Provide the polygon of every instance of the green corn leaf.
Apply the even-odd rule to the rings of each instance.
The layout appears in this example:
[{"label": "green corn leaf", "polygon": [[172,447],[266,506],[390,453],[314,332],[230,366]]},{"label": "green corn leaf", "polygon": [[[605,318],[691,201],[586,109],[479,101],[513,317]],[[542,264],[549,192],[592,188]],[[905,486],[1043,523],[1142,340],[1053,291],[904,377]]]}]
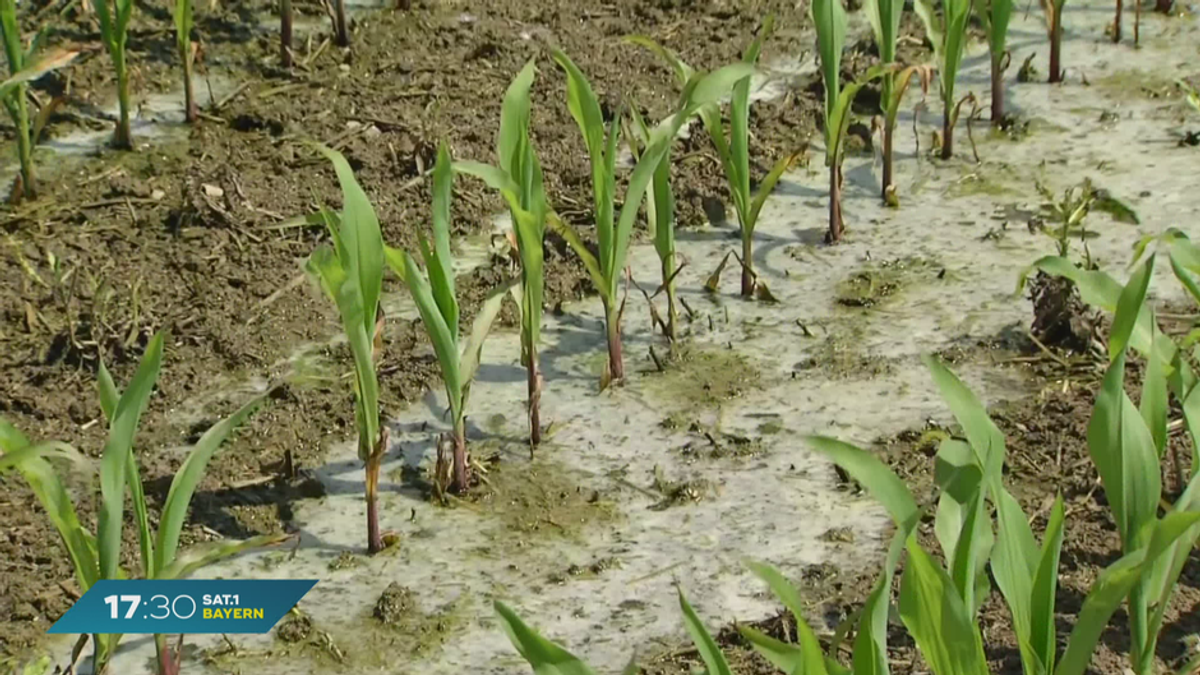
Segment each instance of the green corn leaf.
[{"label": "green corn leaf", "polygon": [[1004,462],[1005,446],[1003,435],[992,421],[983,406],[967,386],[935,356],[928,355],[923,357],[923,361],[930,371],[943,399],[951,410],[967,437],[978,464],[978,468],[983,472],[985,481],[990,482],[998,479]]},{"label": "green corn leaf", "polygon": [[509,282],[493,290],[481,306],[472,325],[472,331],[464,347],[460,358],[459,375],[464,389],[471,383],[478,368],[481,358],[483,344],[501,308],[503,301],[513,284]]},{"label": "green corn leaf", "polygon": [[[969,445],[953,440],[947,440],[942,443],[937,456],[937,482],[941,490],[935,521],[935,532],[945,554],[954,584],[972,614],[977,610],[976,597],[981,601],[986,594],[986,577],[984,570],[993,542],[993,537],[985,509],[985,492],[982,474],[974,459]],[[984,586],[985,593],[976,593],[977,586]]]},{"label": "green corn leaf", "polygon": [[889,675],[887,643],[888,625],[891,606],[891,587],[896,568],[905,549],[905,543],[918,521],[913,517],[905,527],[898,527],[892,538],[882,571],[872,591],[863,606],[853,650],[853,672],[857,675]]},{"label": "green corn leaf", "polygon": [[320,246],[311,254],[309,259],[306,263],[306,271],[312,276],[318,280],[322,289],[336,305],[341,290],[347,279],[346,273],[333,249],[327,246]]},{"label": "green corn leaf", "polygon": [[158,579],[183,579],[204,568],[254,549],[263,548],[278,545],[292,538],[291,534],[270,534],[239,541],[217,541],[195,546],[182,555],[178,556],[168,565],[159,571]]},{"label": "green corn leaf", "polygon": [[681,589],[679,595],[680,606],[683,613],[685,625],[702,660],[706,667],[708,675],[733,675],[731,670],[722,652],[717,644],[698,617],[686,599]]},{"label": "green corn leaf", "polygon": [[1200,387],[1193,387],[1185,399],[1182,406],[1183,412],[1183,418],[1192,438],[1193,454],[1192,473],[1196,476],[1200,471]]},{"label": "green corn leaf", "polygon": [[382,236],[377,216],[369,199],[357,181],[349,164],[341,153],[320,145],[313,146],[333,164],[343,196],[343,205],[338,256],[353,286],[357,289],[364,312],[362,319],[365,332],[373,334],[376,321],[376,311],[381,293],[384,258]]},{"label": "green corn leaf", "polygon": [[427,250],[422,239],[423,252],[434,299],[453,340],[457,343],[459,335],[459,311],[455,291],[453,260],[450,250],[450,207],[453,185],[453,170],[449,152],[445,144],[440,144],[433,174],[433,210],[432,225],[434,246],[431,252]]},{"label": "green corn leaf", "polygon": [[152,337],[129,386],[121,396],[115,408],[101,462],[101,489],[102,499],[98,515],[98,539],[101,578],[110,579],[115,578],[119,570],[126,482],[130,479],[128,471],[132,456],[132,445],[140,417],[146,406],[158,376],[162,357],[163,337],[161,333]]},{"label": "green corn leaf", "polygon": [[1057,495],[1049,517],[1037,566],[1035,570],[1032,600],[1032,622],[1031,639],[1034,650],[1045,668],[1044,673],[1052,673],[1057,647],[1055,617],[1055,605],[1061,547],[1063,539],[1065,515],[1061,495]]},{"label": "green corn leaf", "polygon": [[497,157],[504,170],[515,176],[521,174],[513,168],[522,164],[525,147],[528,141],[528,129],[531,109],[530,92],[536,73],[536,60],[531,58],[510,84],[503,99],[500,121],[500,127],[497,137]]},{"label": "green corn leaf", "polygon": [[193,17],[193,8],[191,0],[176,0],[174,8],[173,17],[176,31],[177,48],[180,49],[182,57],[187,58],[187,51],[190,47],[190,34],[192,29]]},{"label": "green corn leaf", "polygon": [[907,546],[909,557],[903,573],[899,601],[899,612],[902,620],[917,644],[918,648],[935,675],[987,675],[987,668],[980,633],[949,576],[920,546],[914,537],[910,536]]},{"label": "green corn leaf", "polygon": [[611,299],[606,281],[597,261],[575,230],[556,215],[551,213],[548,217],[548,223],[551,229],[564,239],[581,260],[588,272],[594,287],[601,296],[607,299]]},{"label": "green corn leaf", "polygon": [[1158,458],[1153,439],[1141,416],[1123,389],[1125,352],[1121,349],[1109,368],[1097,397],[1087,434],[1089,453],[1099,473],[1126,552],[1137,547],[1136,535],[1155,517],[1162,489]]},{"label": "green corn leaf", "polygon": [[682,87],[696,72],[672,50],[663,46],[649,37],[641,35],[629,35],[624,38],[625,42],[646,48],[666,62],[674,73],[678,84]]},{"label": "green corn leaf", "polygon": [[[618,140],[617,127],[620,115],[616,115],[608,124],[605,137],[607,140],[604,151],[601,177],[599,182],[603,183],[603,191],[598,193],[604,196],[603,207],[596,209],[599,216],[596,222],[599,257],[601,267],[610,283],[612,294],[616,293],[617,278],[620,273],[620,269],[615,258],[619,246],[617,242],[618,236],[614,227],[615,214],[613,201],[616,195],[615,178],[617,144]],[[635,213],[640,205],[641,195],[631,195],[627,187],[625,199],[626,204],[636,196],[636,205],[632,209]]]},{"label": "green corn leaf", "polygon": [[934,8],[934,0],[914,0],[914,11],[924,26],[927,38],[932,46],[934,54],[934,61],[940,63],[942,54],[944,50],[944,24]]},{"label": "green corn leaf", "polygon": [[432,342],[440,364],[450,406],[456,420],[461,412],[463,395],[457,344],[435,302],[427,279],[407,252],[402,253],[405,272],[404,278],[417,306],[423,322]]},{"label": "green corn leaf", "polygon": [[217,422],[204,433],[193,447],[175,474],[163,507],[158,528],[156,545],[157,555],[153,569],[162,570],[173,564],[178,548],[179,540],[194,492],[203,478],[209,461],[231,433],[247,419],[262,403],[267,394],[261,394],[251,398],[231,415]]},{"label": "green corn leaf", "polygon": [[593,675],[592,669],[572,654],[552,641],[545,639],[521,620],[513,611],[500,601],[495,601],[494,606],[513,645],[521,655],[532,667],[535,675]]},{"label": "green corn leaf", "polygon": [[898,527],[905,529],[917,520],[919,513],[918,506],[903,481],[875,456],[857,447],[831,438],[818,436],[807,436],[806,440],[810,446],[827,456],[870,492],[872,496],[884,506]]},{"label": "green corn leaf", "polygon": [[[1149,624],[1148,635],[1157,636],[1163,624],[1165,612],[1170,605],[1180,576],[1200,535],[1200,521],[1197,521],[1181,533],[1176,541],[1164,550],[1164,555],[1152,565],[1146,584],[1153,612]],[[1174,507],[1173,514],[1194,516],[1200,514],[1200,473],[1194,472],[1192,478]]]},{"label": "green corn leaf", "polygon": [[866,0],[863,5],[871,25],[874,37],[879,51],[881,64],[889,64],[896,61],[896,47],[900,23],[904,7],[902,0]]},{"label": "green corn leaf", "polygon": [[510,210],[524,210],[520,201],[520,187],[509,172],[502,168],[478,162],[461,160],[453,162],[452,166],[454,171],[472,176],[481,180],[489,187],[500,193]]},{"label": "green corn leaf", "polygon": [[820,644],[815,634],[803,616],[799,592],[795,588],[784,576],[771,566],[749,560],[746,564],[752,572],[766,583],[775,595],[794,616],[799,640],[800,662],[798,671],[794,665],[790,668],[784,668],[785,672],[803,675],[827,675],[826,660]]},{"label": "green corn leaf", "polygon": [[[1155,257],[1152,253],[1131,277],[1119,296],[1109,340],[1109,356],[1111,362],[1129,346],[1132,333],[1144,308],[1144,303],[1152,272]],[[1153,344],[1152,335],[1148,344]]]},{"label": "green corn leaf", "polygon": [[86,592],[99,578],[99,562],[96,555],[95,543],[90,534],[83,529],[69,495],[52,466],[35,448],[22,433],[6,420],[0,418],[0,449],[3,453],[3,458],[13,459],[16,467],[37,497],[64,543],[72,563],[81,592]]},{"label": "green corn leaf", "polygon": [[970,0],[944,0],[943,7],[945,22],[944,47],[940,55],[940,71],[943,99],[947,107],[953,106],[955,101],[954,96],[955,81],[962,59],[963,50],[967,40],[966,31],[970,15]]},{"label": "green corn leaf", "polygon": [[1054,675],[1082,675],[1088,667],[1096,644],[1105,629],[1112,614],[1142,578],[1144,573],[1165,553],[1169,550],[1200,521],[1200,512],[1174,512],[1161,519],[1148,524],[1147,545],[1128,553],[1105,569],[1094,583],[1079,614],[1063,654]]},{"label": "green corn leaf", "polygon": [[[731,163],[735,170],[734,181],[731,185],[731,193],[734,197],[738,213],[742,219],[743,237],[753,231],[754,222],[748,217],[751,200],[749,166],[749,115],[751,79],[748,75],[733,85],[730,109],[730,141]],[[749,65],[757,64],[763,43],[773,29],[774,19],[769,15],[764,22],[759,33],[744,52],[742,62]]]},{"label": "green corn leaf", "polygon": [[[63,459],[79,466],[87,466],[90,462],[82,453],[66,443],[55,441],[44,442],[35,445],[19,443],[16,436],[5,438],[0,438],[0,475],[25,462],[36,458],[51,459]],[[9,429],[16,431],[7,421],[0,419],[0,436],[7,434]],[[13,451],[5,450],[10,446],[19,448]]]},{"label": "green corn leaf", "polygon": [[831,166],[835,163],[840,161],[842,154],[842,143],[851,121],[851,105],[858,91],[869,82],[891,71],[880,66],[874,66],[866,71],[859,79],[846,85],[833,99],[833,108],[827,112],[825,129],[826,151],[826,165]]},{"label": "green corn leaf", "polygon": [[777,669],[789,675],[808,675],[812,673],[827,673],[824,669],[817,671],[809,671],[805,653],[798,645],[784,642],[771,637],[751,627],[738,625],[737,629],[739,633],[757,652]]},{"label": "green corn leaf", "polygon": [[1017,636],[1025,675],[1035,675],[1044,671],[1037,652],[1033,644],[1033,605],[1035,598],[1033,594],[1034,578],[1038,563],[1037,544],[1024,512],[1017,501],[1007,490],[1001,488],[994,493],[998,526],[997,544],[991,563],[993,574],[1012,616],[1014,631]]},{"label": "green corn leaf", "polygon": [[[131,452],[126,467],[126,476],[130,489],[135,522],[138,529],[139,546],[143,568],[143,574],[148,578],[153,578],[156,569],[153,540],[149,523],[149,516],[136,455]],[[101,407],[106,419],[111,423],[121,395],[102,359],[99,364],[97,382]]]},{"label": "green corn leaf", "polygon": [[[1161,459],[1166,449],[1168,430],[1168,389],[1167,376],[1160,349],[1151,349],[1148,357],[1139,406],[1139,411],[1154,440],[1157,455]],[[1154,326],[1153,313],[1151,314],[1152,343],[1157,341],[1157,332]]]},{"label": "green corn leaf", "polygon": [[840,80],[840,62],[844,47],[847,24],[845,12],[839,0],[814,0],[810,6],[810,11],[817,30],[818,44],[825,95],[825,121],[827,150],[837,136],[833,133],[839,126],[837,119],[838,96],[841,91]]},{"label": "green corn leaf", "polygon": [[804,155],[804,151],[799,151],[779,159],[765,178],[760,183],[750,206],[749,222],[755,224],[767,199],[773,191],[778,181],[787,170]]}]

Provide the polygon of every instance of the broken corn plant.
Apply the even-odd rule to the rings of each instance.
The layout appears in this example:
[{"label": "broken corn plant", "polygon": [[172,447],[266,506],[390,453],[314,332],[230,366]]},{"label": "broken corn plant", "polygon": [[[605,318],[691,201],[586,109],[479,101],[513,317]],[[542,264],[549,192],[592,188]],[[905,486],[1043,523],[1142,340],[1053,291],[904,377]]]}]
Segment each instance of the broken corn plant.
[{"label": "broken corn plant", "polygon": [[[70,496],[49,459],[57,457],[79,458],[79,453],[66,444],[55,442],[34,445],[10,423],[0,418],[0,471],[14,465],[31,487],[58,532],[70,558],[82,594],[99,580],[126,578],[137,572],[120,568],[126,494],[128,486],[138,537],[142,577],[149,579],[180,579],[206,566],[253,548],[282,542],[287,536],[269,535],[238,542],[218,542],[179,556],[179,541],[192,498],[210,460],[229,435],[257,408],[265,396],[256,397],[208,429],[191,449],[173,479],[162,508],[157,531],[152,530],[133,442],[140,418],[155,385],[161,364],[163,335],[153,336],[126,391],[119,391],[106,368],[101,363],[98,376],[100,405],[110,426],[100,462],[100,497],[95,536],[82,525]],[[94,672],[103,674],[122,637],[116,634],[92,635]],[[180,655],[166,646],[165,636],[155,635],[159,673],[178,673]]]},{"label": "broken corn plant", "polygon": [[1007,33],[1013,10],[1013,0],[974,0],[976,15],[982,19],[987,36],[990,55],[991,93],[991,122],[993,126],[1000,126],[1004,119],[1004,91],[1003,74],[1011,58],[1006,47]]},{"label": "broken corn plant", "polygon": [[[1156,256],[1152,252],[1134,273],[1119,295],[1109,341],[1110,366],[1099,391],[1088,430],[1088,450],[1099,472],[1126,555],[1151,545],[1158,525],[1162,522],[1157,513],[1164,496],[1160,467],[1168,437],[1168,366],[1158,348],[1149,351],[1139,407],[1135,407],[1123,388],[1126,354],[1142,311],[1149,311],[1150,345],[1155,345],[1157,330],[1152,310],[1146,306],[1145,299]],[[1178,500],[1169,510],[1169,516],[1192,517],[1192,522],[1166,552],[1149,567],[1148,574],[1133,587],[1129,594],[1130,656],[1132,670],[1139,675],[1150,675],[1154,670],[1155,651],[1164,616],[1185,563],[1200,532],[1200,481],[1200,474],[1194,474]]]},{"label": "broken corn plant", "polygon": [[334,40],[336,45],[344,48],[350,46],[350,38],[345,9],[345,0],[332,0],[332,5],[331,9],[334,33]]},{"label": "broken corn plant", "polygon": [[[494,606],[514,647],[529,664],[536,675],[594,675],[595,671],[587,664],[559,645],[543,637],[534,629],[530,627],[512,610],[502,602],[495,601]],[[686,628],[709,675],[734,675],[728,663],[716,642],[700,620],[680,589],[679,601]],[[642,671],[632,659],[623,670],[621,675],[635,675]]]},{"label": "broken corn plant", "polygon": [[379,386],[375,365],[376,352],[381,344],[383,315],[379,305],[383,278],[384,247],[378,219],[369,199],[357,182],[348,163],[340,153],[322,146],[316,147],[333,164],[343,195],[343,209],[339,218],[323,209],[322,214],[333,245],[323,245],[314,251],[307,264],[308,271],[319,279],[322,288],[338,309],[354,362],[355,421],[358,434],[358,456],[365,464],[365,487],[367,508],[368,551],[375,554],[383,548],[377,509],[377,495],[380,467],[387,444],[387,429],[380,423]]},{"label": "broken corn plant", "polygon": [[198,110],[195,100],[192,74],[196,51],[191,39],[194,17],[193,0],[175,0],[174,13],[174,19],[176,34],[176,48],[183,67],[185,106],[185,120],[191,124],[198,120]]},{"label": "broken corn plant", "polygon": [[465,435],[465,412],[470,386],[479,365],[484,341],[500,309],[507,287],[498,288],[482,305],[474,321],[469,338],[463,343],[459,334],[459,308],[455,292],[453,261],[450,249],[450,207],[452,196],[453,172],[450,153],[443,144],[439,149],[433,173],[432,248],[423,233],[418,232],[420,253],[426,269],[422,271],[408,251],[388,248],[386,254],[388,265],[406,284],[413,297],[440,364],[452,420],[452,466],[447,466],[443,456],[443,444],[439,442],[434,483],[439,491],[465,492],[471,486]]},{"label": "broken corn plant", "polygon": [[620,298],[618,285],[626,266],[626,259],[634,223],[642,200],[656,170],[682,126],[698,110],[721,99],[738,81],[750,78],[754,67],[746,62],[726,66],[706,75],[691,74],[673,114],[650,131],[650,140],[632,172],[619,216],[614,219],[615,179],[618,115],[606,127],[599,102],[587,78],[564,52],[554,51],[554,59],[566,73],[568,107],[586,141],[592,171],[594,214],[599,256],[591,253],[575,230],[551,213],[548,222],[568,243],[584,263],[604,305],[609,360],[602,386],[624,378],[620,325],[623,303]]},{"label": "broken corn plant", "polygon": [[12,191],[11,201],[17,202],[23,197],[36,198],[36,186],[32,151],[37,142],[36,133],[31,128],[27,97],[27,83],[54,69],[64,66],[74,58],[76,52],[59,50],[37,57],[42,41],[42,33],[36,35],[27,50],[22,42],[15,0],[0,0],[0,34],[9,66],[10,77],[0,84],[0,96],[13,122],[16,132],[17,155],[20,168],[20,182]]},{"label": "broken corn plant", "polygon": [[130,75],[127,59],[127,46],[128,28],[133,9],[133,0],[96,0],[95,4],[96,14],[100,24],[101,38],[112,60],[117,80],[117,91],[119,110],[119,116],[113,139],[113,146],[118,149],[133,150],[130,120],[131,105],[130,98]]},{"label": "broken corn plant", "polygon": [[846,34],[846,16],[840,0],[814,0],[810,6],[811,15],[816,26],[824,91],[825,107],[824,130],[826,151],[825,158],[830,177],[829,200],[829,221],[826,241],[832,243],[841,241],[844,225],[841,204],[841,191],[842,183],[841,164],[843,152],[842,142],[849,126],[851,115],[851,105],[858,90],[868,82],[878,77],[892,75],[885,67],[873,67],[858,80],[843,87],[840,84],[840,62]]},{"label": "broken corn plant", "polygon": [[521,281],[517,289],[521,318],[522,363],[527,372],[527,396],[531,447],[540,444],[541,432],[539,408],[542,384],[538,358],[544,289],[544,257],[543,244],[547,210],[541,167],[529,137],[530,91],[536,71],[532,58],[509,86],[502,106],[500,128],[497,138],[498,167],[472,162],[455,162],[454,167],[456,171],[476,176],[501,193],[507,203],[513,224],[521,268]]},{"label": "broken corn plant", "polygon": [[[733,85],[730,107],[729,135],[726,136],[717,100],[699,107],[699,115],[712,141],[723,168],[739,224],[742,247],[740,261],[742,268],[741,295],[746,298],[754,297],[757,286],[761,285],[754,270],[753,257],[753,237],[758,218],[765,203],[783,173],[801,156],[802,152],[793,153],[780,159],[758,185],[757,191],[751,192],[749,150],[750,74]],[[656,53],[671,66],[682,87],[694,76],[695,71],[672,51],[644,36],[632,36],[627,39]],[[757,64],[764,41],[773,30],[774,16],[767,16],[757,35],[743,52],[742,63],[752,67]]]},{"label": "broken corn plant", "polygon": [[929,39],[934,48],[935,59],[938,65],[943,106],[943,129],[941,143],[941,159],[950,159],[953,153],[953,130],[958,118],[958,108],[954,96],[957,72],[961,64],[964,46],[967,39],[966,31],[971,13],[971,0],[945,0],[942,15],[935,14],[931,0],[916,0],[914,7],[925,28]]},{"label": "broken corn plant", "polygon": [[[673,344],[678,338],[678,312],[676,298],[675,276],[680,268],[676,266],[675,227],[675,201],[670,182],[670,151],[669,147],[654,172],[646,209],[648,229],[660,262],[662,281],[661,290],[665,291],[667,299],[667,319],[663,324],[651,304],[651,310],[655,321],[662,324],[664,334]],[[649,144],[650,128],[638,110],[631,105],[632,128],[627,132],[630,147],[636,162]]]}]

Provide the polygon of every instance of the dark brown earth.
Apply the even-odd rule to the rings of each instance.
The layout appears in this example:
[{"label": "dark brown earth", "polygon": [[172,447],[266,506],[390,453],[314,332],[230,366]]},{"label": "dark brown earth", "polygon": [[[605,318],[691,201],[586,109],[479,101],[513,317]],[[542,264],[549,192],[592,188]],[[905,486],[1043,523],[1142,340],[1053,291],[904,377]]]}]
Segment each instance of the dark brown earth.
[{"label": "dark brown earth", "polygon": [[[158,508],[181,456],[169,449],[195,438],[213,419],[182,421],[176,410],[220,381],[256,376],[274,382],[286,375],[286,359],[299,344],[324,341],[337,330],[333,308],[301,277],[303,259],[325,238],[322,229],[288,224],[320,204],[339,205],[340,195],[329,167],[302,143],[320,140],[345,153],[377,209],[389,245],[411,245],[428,212],[429,190],[421,175],[441,141],[458,157],[490,161],[503,91],[527,58],[540,59],[532,128],[555,209],[583,226],[590,218],[590,180],[581,137],[565,106],[564,80],[547,57],[547,46],[560,46],[586,71],[611,113],[628,97],[654,120],[665,114],[676,90],[671,73],[649,53],[621,42],[623,34],[645,33],[674,49],[698,69],[734,61],[767,11],[779,19],[765,58],[812,48],[799,39],[808,17],[791,2],[772,0],[747,11],[731,3],[623,0],[589,8],[565,0],[472,2],[469,17],[455,3],[415,3],[412,11],[363,14],[355,21],[353,49],[320,48],[325,34],[296,38],[298,68],[279,71],[274,30],[254,28],[271,4],[250,2],[197,3],[197,33],[205,52],[200,72],[229,83],[236,94],[209,108],[184,140],[141,143],[136,154],[104,150],[80,159],[41,153],[39,199],[0,211],[0,414],[34,439],[63,439],[96,458],[105,438],[93,382],[98,359],[104,359],[119,383],[128,380],[149,337],[159,330],[170,334],[159,388],[143,418],[137,449],[152,510]],[[284,384],[212,463],[189,520],[189,541],[286,530],[293,502],[320,491],[304,470],[319,464],[328,445],[353,434],[351,393],[341,382],[312,378]],[[29,648],[77,595],[68,561],[33,494],[15,474],[0,478],[0,656]],[[75,64],[37,83],[38,99],[66,98],[46,128],[46,138],[109,125],[100,109],[113,98],[114,77],[93,16],[23,2],[25,29],[51,24],[50,43],[82,50]],[[759,174],[816,132],[819,86],[805,81],[792,97],[752,107],[752,156]],[[134,97],[173,90],[178,77],[169,9],[139,3],[129,38]],[[419,325],[396,320],[389,325],[381,370],[385,411],[421,395],[437,379],[435,362]],[[675,180],[682,227],[704,222],[703,202],[724,199],[723,176],[708,144],[697,139],[678,151]],[[547,305],[588,293],[586,277],[561,239],[547,240]],[[453,206],[458,233],[483,231],[502,204],[479,184],[461,179]],[[460,283],[466,319],[508,268],[498,259]],[[325,349],[318,355],[339,369],[347,364],[345,352]],[[320,19],[316,4],[296,3],[299,16]],[[229,412],[238,401],[216,401],[208,414]],[[91,499],[78,504],[84,523],[93,520]]]}]

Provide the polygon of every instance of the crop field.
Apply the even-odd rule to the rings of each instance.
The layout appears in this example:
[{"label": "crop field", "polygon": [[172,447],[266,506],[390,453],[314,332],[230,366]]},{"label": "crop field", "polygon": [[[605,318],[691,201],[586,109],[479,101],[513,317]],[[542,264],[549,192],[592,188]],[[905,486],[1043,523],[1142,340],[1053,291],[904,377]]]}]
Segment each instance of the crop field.
[{"label": "crop field", "polygon": [[[1040,0],[716,0],[565,0],[205,1],[0,0],[0,31],[6,54],[0,220],[0,673],[101,675],[403,673],[933,675],[1200,675],[1200,246],[1200,29],[1200,6],[1184,0]],[[317,584],[267,635],[47,635],[48,628],[101,579],[317,579]]]}]

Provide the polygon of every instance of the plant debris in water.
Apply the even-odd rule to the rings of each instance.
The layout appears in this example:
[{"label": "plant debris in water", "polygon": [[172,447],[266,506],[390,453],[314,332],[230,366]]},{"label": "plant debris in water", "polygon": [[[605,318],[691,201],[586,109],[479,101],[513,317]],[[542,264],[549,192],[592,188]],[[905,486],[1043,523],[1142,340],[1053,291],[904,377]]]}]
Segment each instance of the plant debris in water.
[{"label": "plant debris in water", "polygon": [[707,409],[717,408],[725,402],[761,386],[761,374],[746,357],[731,349],[711,348],[703,349],[688,345],[678,350],[663,373],[652,382],[665,394],[662,398],[675,404],[684,410]]},{"label": "plant debris in water", "polygon": [[842,306],[867,309],[875,307],[902,290],[910,282],[924,273],[929,273],[930,279],[940,270],[938,266],[926,260],[915,258],[898,258],[898,259],[871,264],[853,273],[846,279],[839,283],[835,291],[836,302]]}]

